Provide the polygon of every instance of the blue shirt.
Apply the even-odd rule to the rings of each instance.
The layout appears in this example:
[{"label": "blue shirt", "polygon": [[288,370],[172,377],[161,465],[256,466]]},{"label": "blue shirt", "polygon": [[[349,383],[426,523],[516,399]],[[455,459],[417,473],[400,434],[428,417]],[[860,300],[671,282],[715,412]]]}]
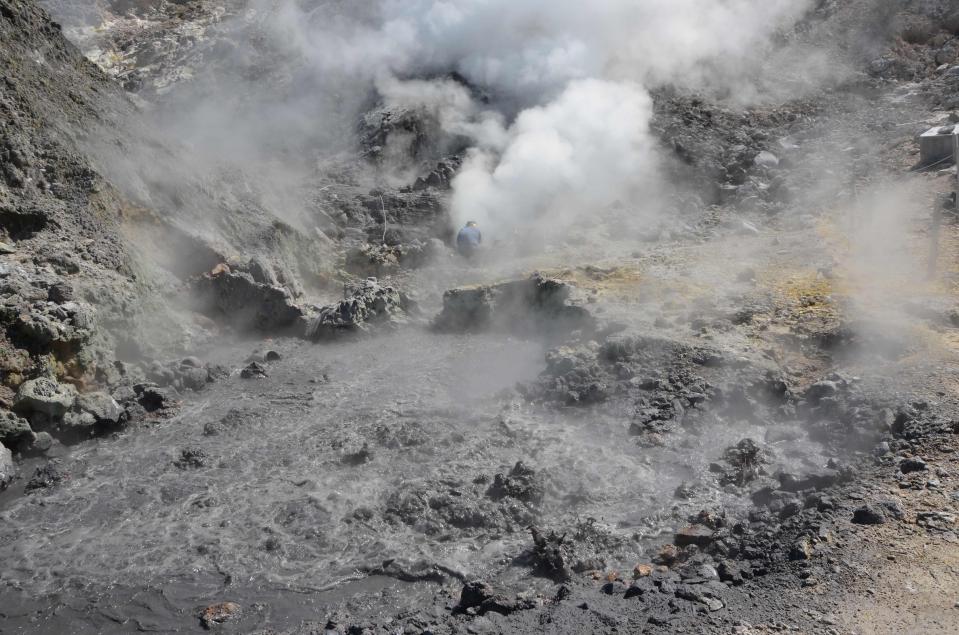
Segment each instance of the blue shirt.
[{"label": "blue shirt", "polygon": [[456,241],[458,247],[462,247],[466,246],[471,247],[476,247],[480,245],[482,241],[482,236],[478,227],[472,226],[465,226],[458,233]]}]

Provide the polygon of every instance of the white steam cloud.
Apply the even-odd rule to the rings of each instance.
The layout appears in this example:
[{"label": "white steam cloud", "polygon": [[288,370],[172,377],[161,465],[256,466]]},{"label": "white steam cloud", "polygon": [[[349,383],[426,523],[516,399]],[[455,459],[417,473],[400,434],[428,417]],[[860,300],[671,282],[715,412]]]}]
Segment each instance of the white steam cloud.
[{"label": "white steam cloud", "polygon": [[[321,73],[344,72],[373,79],[389,105],[430,109],[448,134],[468,137],[474,146],[454,184],[451,212],[456,224],[471,218],[502,232],[548,215],[552,225],[562,224],[619,200],[632,200],[656,167],[649,132],[652,107],[648,89],[667,84],[729,93],[730,87],[748,84],[777,30],[793,24],[809,8],[809,0],[604,0],[588,3],[570,0],[382,0],[358,20],[347,24],[339,17],[317,29],[285,4],[282,22]],[[422,79],[447,75],[454,71],[490,98],[480,105],[463,85],[449,80]]]},{"label": "white steam cloud", "polygon": [[561,224],[583,212],[621,200],[630,199],[650,161],[648,122],[652,113],[652,103],[648,95],[636,84],[587,79],[573,81],[559,97],[544,106],[533,107],[521,112],[512,126],[502,134],[500,146],[472,151],[459,175],[455,178],[452,205],[455,218],[461,221],[468,218],[497,227],[516,225],[519,220],[549,220],[551,225]]},{"label": "white steam cloud", "polygon": [[[766,56],[781,48],[776,35],[793,25],[809,8],[813,0],[561,0],[369,0],[354,2],[323,0],[258,0],[224,29],[240,41],[228,55],[233,74],[212,74],[168,100],[165,128],[227,161],[244,163],[264,181],[260,190],[292,192],[291,179],[308,178],[314,160],[343,147],[334,131],[346,129],[373,90],[390,107],[424,110],[432,114],[455,148],[471,147],[453,186],[451,215],[454,225],[477,219],[493,237],[509,235],[546,218],[557,232],[617,201],[633,204],[637,217],[656,208],[656,155],[649,129],[653,111],[649,91],[669,84],[725,98],[737,94],[751,100],[784,70],[765,68]],[[301,206],[286,196],[276,206],[287,210]],[[404,179],[412,166],[403,165]]]}]

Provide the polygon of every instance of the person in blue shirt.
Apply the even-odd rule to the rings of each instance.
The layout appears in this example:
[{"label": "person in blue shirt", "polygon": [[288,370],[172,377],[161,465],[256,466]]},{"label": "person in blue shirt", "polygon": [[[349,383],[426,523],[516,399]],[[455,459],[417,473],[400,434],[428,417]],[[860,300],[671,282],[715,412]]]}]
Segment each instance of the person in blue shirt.
[{"label": "person in blue shirt", "polygon": [[480,246],[482,242],[482,235],[475,221],[468,221],[464,227],[457,233],[456,242],[457,250],[464,258],[470,258]]}]

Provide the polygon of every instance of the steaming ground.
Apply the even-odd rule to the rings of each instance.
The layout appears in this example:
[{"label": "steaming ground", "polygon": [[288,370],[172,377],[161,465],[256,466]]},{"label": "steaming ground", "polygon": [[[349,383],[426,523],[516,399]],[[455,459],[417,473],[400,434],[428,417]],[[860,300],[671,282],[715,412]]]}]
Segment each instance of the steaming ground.
[{"label": "steaming ground", "polygon": [[[683,482],[699,479],[724,448],[745,437],[763,434],[760,425],[711,425],[707,433],[688,437],[681,447],[643,448],[623,441],[626,430],[621,419],[597,413],[556,414],[494,396],[516,382],[531,380],[542,368],[542,347],[534,343],[489,336],[441,337],[414,331],[362,341],[313,348],[292,340],[275,343],[285,359],[271,366],[269,378],[251,382],[235,375],[184,403],[177,418],[86,447],[79,447],[62,457],[69,483],[42,501],[8,492],[2,515],[8,538],[0,552],[7,565],[4,605],[28,607],[60,599],[64,583],[71,587],[69,604],[86,597],[95,607],[81,617],[71,612],[44,620],[43,632],[123,632],[130,625],[110,623],[111,614],[166,629],[194,623],[185,606],[203,603],[225,589],[251,600],[347,584],[392,558],[414,575],[438,565],[470,577],[496,578],[506,585],[527,584],[521,571],[510,563],[529,540],[524,530],[482,520],[471,508],[438,535],[387,518],[397,513],[397,496],[452,494],[521,460],[546,474],[547,492],[538,522],[565,527],[590,518],[613,527],[618,535],[638,537],[618,552],[623,567],[640,558],[662,533],[676,530],[689,514],[709,505],[743,506],[744,502],[715,488],[678,503],[672,493]],[[177,601],[144,607],[121,591],[133,583],[177,595]],[[812,443],[808,452],[785,453],[776,466],[788,470],[803,469],[818,452]],[[203,451],[199,466],[176,467],[186,449]],[[313,617],[306,606],[281,617],[286,624]],[[226,358],[233,367],[243,360]]]},{"label": "steaming ground", "polygon": [[[24,139],[27,126],[4,127],[3,216],[13,252],[4,255],[5,315],[4,400],[29,376],[112,390],[130,418],[104,436],[25,447],[13,468],[21,475],[0,496],[0,631],[61,633],[198,630],[203,608],[226,600],[243,605],[221,628],[228,632],[843,632],[907,631],[910,608],[927,632],[955,630],[956,443],[956,225],[944,224],[936,270],[929,275],[930,211],[954,181],[954,171],[910,174],[914,133],[947,117],[950,34],[898,26],[895,53],[886,52],[882,4],[824,3],[792,30],[806,3],[722,3],[688,16],[691,3],[488,3],[369,3],[361,16],[337,4],[145,7],[99,34],[79,34],[87,53],[144,100],[142,113],[88,67],[31,6],[0,0],[5,37],[0,52],[15,61],[0,106],[72,129],[71,117],[93,117],[99,90],[124,105],[115,130],[70,141]],[[438,333],[427,328],[448,288],[523,278],[535,270],[575,285],[573,301],[615,333]],[[254,340],[220,336],[248,306],[313,308],[340,297],[341,283],[374,274],[418,300],[423,316],[361,336],[316,344],[267,333]],[[111,339],[84,375],[58,346],[16,355],[28,317],[79,321],[64,280],[105,314]],[[162,307],[148,316],[176,335],[201,385],[159,394],[177,406],[144,412],[159,372],[144,359],[165,348],[159,332],[119,317]],[[67,220],[96,231],[93,209],[124,239],[112,275],[129,278],[126,296],[104,283],[100,257],[81,258],[76,271],[56,255],[77,251]],[[463,263],[442,242],[466,217],[481,219],[488,245],[476,262]],[[188,292],[249,278],[239,302],[191,311]],[[55,74],[78,68],[80,89],[45,104]],[[240,375],[253,349],[279,351],[259,379]],[[86,156],[112,187],[59,166]],[[838,32],[844,54],[798,55]],[[569,405],[569,384],[579,377],[596,403]],[[463,584],[477,578],[490,586],[471,604]],[[545,555],[534,546],[530,525],[548,537]],[[877,69],[869,79],[852,71],[867,60]],[[642,38],[628,29],[643,6]],[[748,457],[737,469],[728,456],[739,447]],[[495,28],[505,17],[529,31]],[[35,413],[29,424],[60,432]],[[362,158],[340,155],[357,140]],[[78,187],[66,198],[58,178]],[[152,374],[134,381],[139,363]]]}]

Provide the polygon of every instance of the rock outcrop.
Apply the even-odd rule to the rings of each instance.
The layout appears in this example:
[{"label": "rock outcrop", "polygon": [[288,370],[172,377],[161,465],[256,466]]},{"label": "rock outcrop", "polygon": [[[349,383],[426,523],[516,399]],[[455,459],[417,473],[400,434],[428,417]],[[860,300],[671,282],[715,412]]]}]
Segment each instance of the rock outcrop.
[{"label": "rock outcrop", "polygon": [[596,319],[585,309],[570,302],[572,286],[557,280],[534,274],[530,278],[488,286],[470,287],[449,290],[444,294],[442,311],[433,321],[433,329],[442,332],[502,331],[530,335],[544,335],[567,334],[575,330],[594,331],[597,327]]}]

